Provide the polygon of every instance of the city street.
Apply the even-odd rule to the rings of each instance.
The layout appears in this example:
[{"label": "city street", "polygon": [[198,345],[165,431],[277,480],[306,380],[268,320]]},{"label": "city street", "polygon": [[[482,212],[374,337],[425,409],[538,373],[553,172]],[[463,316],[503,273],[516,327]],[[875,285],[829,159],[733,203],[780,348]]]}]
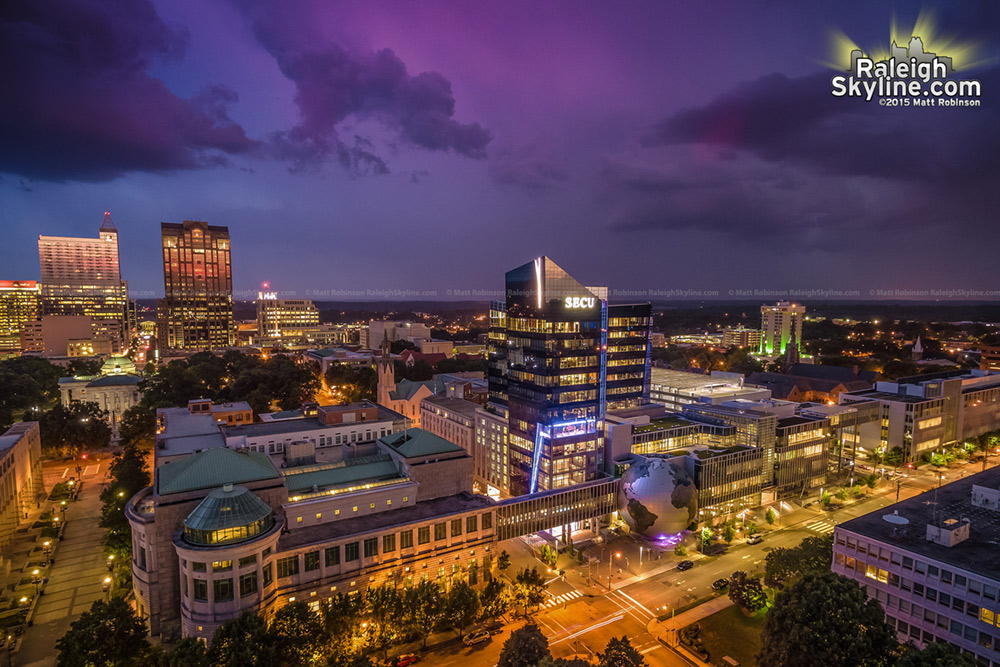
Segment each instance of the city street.
[{"label": "city street", "polygon": [[[835,510],[825,511],[820,503],[786,513],[772,530],[765,532],[763,541],[753,546],[738,538],[722,555],[705,557],[691,549],[687,557],[695,566],[686,572],[675,569],[680,559],[668,551],[662,554],[631,538],[621,537],[602,545],[591,546],[588,553],[611,560],[612,591],[607,589],[608,560],[588,566],[577,565],[549,581],[548,598],[533,618],[549,639],[551,653],[556,657],[594,659],[612,637],[627,636],[652,667],[691,665],[665,646],[650,631],[657,616],[712,594],[711,583],[739,569],[762,574],[766,555],[774,547],[794,547],[805,537],[829,534],[837,524],[895,503],[896,482],[882,479],[878,488],[866,497]],[[479,667],[494,667],[504,642],[525,621],[519,618],[500,628],[490,642],[471,648],[458,644],[429,653],[425,658],[428,663],[444,666],[458,664]],[[934,488],[939,482],[938,470],[910,471],[900,486],[900,500]],[[544,569],[521,540],[510,540],[502,546],[513,556],[509,576],[526,565]],[[981,471],[981,464],[973,463],[941,471],[941,484]],[[638,566],[640,545],[643,549],[642,566]]]}]

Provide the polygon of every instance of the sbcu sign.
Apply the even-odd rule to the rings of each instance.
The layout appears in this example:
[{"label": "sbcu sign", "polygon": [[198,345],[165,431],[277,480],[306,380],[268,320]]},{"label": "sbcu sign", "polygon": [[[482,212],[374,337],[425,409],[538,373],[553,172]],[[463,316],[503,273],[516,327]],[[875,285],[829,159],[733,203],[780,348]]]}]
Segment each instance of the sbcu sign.
[{"label": "sbcu sign", "polygon": [[595,297],[571,297],[565,297],[564,306],[569,309],[582,309],[593,308],[595,305]]}]

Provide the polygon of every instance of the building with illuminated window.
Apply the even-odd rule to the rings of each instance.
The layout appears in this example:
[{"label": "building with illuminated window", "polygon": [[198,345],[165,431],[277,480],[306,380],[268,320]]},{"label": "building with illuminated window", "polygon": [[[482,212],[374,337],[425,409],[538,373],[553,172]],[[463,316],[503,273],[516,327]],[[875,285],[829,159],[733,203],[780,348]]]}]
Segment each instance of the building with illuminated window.
[{"label": "building with illuminated window", "polygon": [[309,332],[318,331],[319,323],[319,311],[311,300],[297,299],[278,299],[275,292],[260,291],[257,296],[257,314],[258,338],[262,341],[271,341],[280,342],[286,340],[305,340]]},{"label": "building with illuminated window", "polygon": [[649,402],[649,304],[608,307],[606,288],[584,287],[548,257],[540,257],[505,274],[506,301],[491,303],[488,347],[489,401],[505,409],[508,415],[509,489],[512,496],[569,486],[595,479],[604,474],[604,415],[609,403],[626,406]]},{"label": "building with illuminated window", "polygon": [[772,306],[761,306],[762,323],[761,328],[760,353],[767,356],[775,357],[785,355],[789,344],[794,340],[797,352],[802,340],[802,326],[806,307],[789,302],[780,302]]},{"label": "building with illuminated window", "polygon": [[15,352],[21,350],[20,337],[21,331],[25,323],[35,321],[40,315],[40,308],[41,286],[37,281],[19,281],[1,280],[0,285],[0,352]]},{"label": "building with illuminated window", "polygon": [[9,572],[11,565],[6,559],[19,531],[27,529],[20,526],[26,522],[28,510],[36,507],[40,497],[44,499],[46,495],[43,478],[39,422],[21,422],[13,424],[5,433],[0,433],[0,497],[0,567]]},{"label": "building with illuminated window", "polygon": [[1000,666],[1000,570],[995,557],[1000,536],[1000,468],[991,468],[835,526],[832,571],[856,581],[870,598],[878,601],[901,643],[912,642],[920,648],[937,641],[950,644],[982,665]]},{"label": "building with illuminated window", "polygon": [[759,350],[761,343],[761,331],[757,329],[749,329],[742,327],[737,327],[723,330],[722,343],[723,347],[736,347],[753,351]]},{"label": "building with illuminated window", "polygon": [[873,389],[839,394],[840,404],[848,405],[874,401],[878,406],[878,419],[864,425],[860,432],[859,446],[869,452],[901,449],[906,460],[911,461],[943,447],[948,447],[990,431],[1000,429],[1000,373],[978,370],[947,371],[900,378],[894,382],[878,381]]},{"label": "building with illuminated window", "polygon": [[990,371],[996,371],[1000,372],[1000,347],[994,346],[982,346],[981,350],[980,369]]},{"label": "building with illuminated window", "polygon": [[112,339],[114,351],[119,351],[127,340],[127,286],[120,275],[118,233],[109,213],[106,212],[97,238],[56,237],[39,235],[38,242],[41,277],[41,298],[42,314],[57,316],[88,316],[92,319],[95,336]]},{"label": "building with illuminated window", "polygon": [[160,350],[216,350],[234,346],[236,339],[236,328],[233,315],[231,259],[230,235],[227,227],[210,225],[200,221],[185,221],[181,224],[161,223],[165,294],[157,307],[157,328]]}]

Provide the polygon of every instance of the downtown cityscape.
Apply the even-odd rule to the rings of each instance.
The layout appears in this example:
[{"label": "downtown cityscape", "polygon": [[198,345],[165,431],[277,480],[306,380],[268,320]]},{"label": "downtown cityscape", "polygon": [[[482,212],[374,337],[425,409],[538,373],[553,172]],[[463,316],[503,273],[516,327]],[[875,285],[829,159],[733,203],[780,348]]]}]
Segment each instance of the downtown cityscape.
[{"label": "downtown cityscape", "polygon": [[0,107],[0,199],[5,238],[0,254],[0,661],[13,666],[312,667],[901,667],[1000,667],[1000,289],[995,268],[1000,9],[983,1],[914,6],[878,2],[689,6],[666,3],[390,4],[53,0],[43,5],[16,0],[0,10],[0,47],[11,66],[1,75],[13,102]]}]

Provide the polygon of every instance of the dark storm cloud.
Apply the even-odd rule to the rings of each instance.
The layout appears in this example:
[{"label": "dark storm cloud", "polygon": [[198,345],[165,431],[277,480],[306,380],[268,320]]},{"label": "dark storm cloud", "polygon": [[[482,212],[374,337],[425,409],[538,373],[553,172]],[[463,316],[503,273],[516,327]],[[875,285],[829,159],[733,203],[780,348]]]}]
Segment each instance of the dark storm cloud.
[{"label": "dark storm cloud", "polygon": [[177,57],[183,52],[184,34],[170,29],[158,16],[150,2],[143,0],[73,0],[13,1],[0,4],[0,86],[7,97],[0,107],[0,169],[40,180],[104,181],[130,171],[160,172],[204,167],[226,162],[229,156],[253,151],[255,144],[226,114],[226,106],[237,100],[234,92],[222,86],[211,87],[190,100],[181,99],[145,71],[152,63]]},{"label": "dark storm cloud", "polygon": [[959,233],[995,236],[993,214],[1000,201],[995,183],[1000,175],[1000,117],[997,92],[1000,88],[1000,69],[964,74],[982,82],[982,106],[977,108],[890,109],[862,101],[832,97],[829,72],[794,79],[776,73],[737,88],[700,108],[685,110],[668,117],[642,138],[639,152],[607,163],[603,172],[604,198],[612,203],[611,227],[628,231],[672,231],[695,228],[752,244],[778,239],[790,249],[837,249],[847,238],[875,238],[894,233],[921,234],[948,228]]},{"label": "dark storm cloud", "polygon": [[995,158],[1000,147],[1000,111],[995,103],[1000,102],[1000,69],[991,70],[965,74],[982,82],[983,100],[980,108],[893,109],[854,99],[834,98],[831,93],[832,71],[794,79],[776,73],[746,84],[700,108],[685,110],[667,118],[642,139],[646,147],[680,144],[707,144],[748,151],[766,160],[796,162],[829,174],[858,174],[947,184],[1000,176],[1000,163]]},{"label": "dark storm cloud", "polygon": [[254,35],[276,61],[281,71],[296,87],[295,99],[302,121],[289,131],[277,133],[273,138],[278,155],[291,160],[295,168],[315,166],[335,157],[348,169],[384,173],[388,168],[371,146],[357,141],[349,143],[341,138],[337,128],[348,119],[377,121],[406,143],[431,151],[451,151],[472,158],[484,158],[492,135],[477,123],[460,123],[454,119],[455,101],[450,82],[438,72],[428,72],[412,75],[391,49],[384,49],[367,56],[358,56],[314,33],[306,24],[307,5],[236,2],[249,19]]}]

